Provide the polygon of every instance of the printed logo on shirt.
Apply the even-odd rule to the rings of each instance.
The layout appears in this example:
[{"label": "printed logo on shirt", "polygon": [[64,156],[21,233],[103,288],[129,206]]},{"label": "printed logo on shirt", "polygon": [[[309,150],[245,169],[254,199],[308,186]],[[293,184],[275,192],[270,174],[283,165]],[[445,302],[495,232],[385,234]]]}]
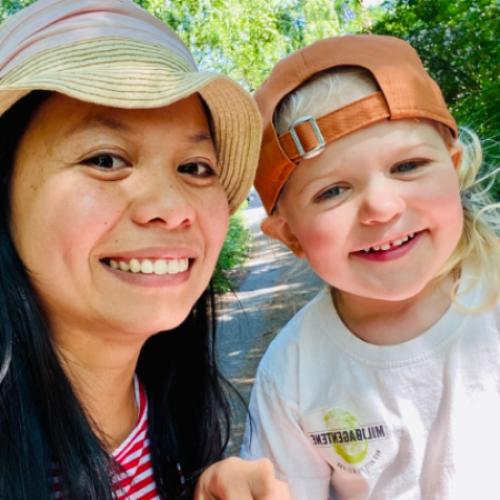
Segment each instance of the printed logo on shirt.
[{"label": "printed logo on shirt", "polygon": [[[324,448],[331,447],[337,456],[341,457],[346,465],[350,466],[351,472],[358,472],[358,467],[351,467],[362,465],[365,469],[375,464],[381,456],[381,452],[377,447],[369,446],[372,442],[386,439],[389,435],[386,427],[383,423],[367,424],[361,424],[356,416],[346,410],[339,408],[332,408],[322,412],[322,419],[325,426],[325,430],[314,432],[309,432],[310,439],[315,446]],[[372,453],[369,452],[372,447]]]}]

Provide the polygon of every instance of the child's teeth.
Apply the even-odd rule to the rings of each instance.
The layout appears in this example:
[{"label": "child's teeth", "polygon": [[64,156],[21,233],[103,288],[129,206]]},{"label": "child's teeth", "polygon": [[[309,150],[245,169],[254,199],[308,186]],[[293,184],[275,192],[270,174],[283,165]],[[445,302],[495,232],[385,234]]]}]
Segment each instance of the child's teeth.
[{"label": "child's teeth", "polygon": [[377,251],[381,251],[379,250],[386,251],[388,250],[392,247],[400,246],[401,245],[410,239],[414,237],[415,233],[409,233],[409,234],[399,239],[394,240],[391,242],[385,243],[379,246],[371,246],[373,247],[362,249],[366,253],[370,252],[370,250]]},{"label": "child's teeth", "polygon": [[117,261],[112,259],[111,258],[109,263],[111,268],[112,267],[114,269],[118,269],[119,267],[119,265]]}]

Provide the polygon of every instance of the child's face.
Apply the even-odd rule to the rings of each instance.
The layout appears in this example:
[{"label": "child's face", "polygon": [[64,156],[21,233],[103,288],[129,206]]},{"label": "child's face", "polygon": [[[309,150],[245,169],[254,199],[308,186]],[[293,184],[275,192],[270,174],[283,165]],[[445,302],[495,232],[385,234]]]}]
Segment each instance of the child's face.
[{"label": "child's face", "polygon": [[[42,105],[21,141],[16,161],[12,186],[12,227],[15,244],[48,315],[56,336],[78,329],[111,335],[133,333],[140,341],[152,333],[173,328],[181,323],[208,284],[226,233],[229,212],[226,195],[218,179],[218,164],[206,117],[199,98],[192,96],[167,107],[150,110],[127,110],[103,107],[82,102],[54,94]],[[135,274],[125,269],[140,264],[141,271]]]},{"label": "child's face", "polygon": [[435,128],[429,122],[395,121],[376,124],[356,132],[329,145],[319,157],[302,162],[289,178],[280,199],[277,215],[271,217],[262,227],[287,243],[297,255],[308,259],[312,267],[324,281],[340,290],[363,297],[384,300],[402,300],[416,295],[434,278],[453,251],[462,234],[463,218],[456,167],[460,154],[458,150],[449,151]]}]

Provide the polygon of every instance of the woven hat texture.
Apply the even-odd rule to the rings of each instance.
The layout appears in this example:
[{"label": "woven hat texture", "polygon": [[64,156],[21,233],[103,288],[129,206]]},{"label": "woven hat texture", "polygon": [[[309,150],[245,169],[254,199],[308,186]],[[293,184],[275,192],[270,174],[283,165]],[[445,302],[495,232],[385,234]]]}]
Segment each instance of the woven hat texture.
[{"label": "woven hat texture", "polygon": [[33,89],[55,91],[77,99],[101,105],[123,108],[151,108],[165,106],[198,92],[209,107],[213,123],[215,143],[221,168],[221,182],[227,194],[231,211],[235,210],[244,199],[253,182],[261,138],[261,119],[255,103],[249,94],[229,78],[212,72],[198,71],[193,57],[177,35],[165,25],[130,0],[39,0],[7,20],[0,28],[0,115]]}]

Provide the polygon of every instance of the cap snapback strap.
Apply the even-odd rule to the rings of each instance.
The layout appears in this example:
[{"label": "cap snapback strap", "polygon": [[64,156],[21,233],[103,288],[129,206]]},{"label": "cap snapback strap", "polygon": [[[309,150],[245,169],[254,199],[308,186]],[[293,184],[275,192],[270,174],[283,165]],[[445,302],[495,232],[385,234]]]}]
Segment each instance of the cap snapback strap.
[{"label": "cap snapback strap", "polygon": [[326,145],[348,134],[389,117],[390,112],[382,91],[377,92],[353,102],[346,106],[316,119],[311,116],[301,117],[293,122],[289,131],[278,137],[282,149],[288,158],[295,163],[319,155]]}]

